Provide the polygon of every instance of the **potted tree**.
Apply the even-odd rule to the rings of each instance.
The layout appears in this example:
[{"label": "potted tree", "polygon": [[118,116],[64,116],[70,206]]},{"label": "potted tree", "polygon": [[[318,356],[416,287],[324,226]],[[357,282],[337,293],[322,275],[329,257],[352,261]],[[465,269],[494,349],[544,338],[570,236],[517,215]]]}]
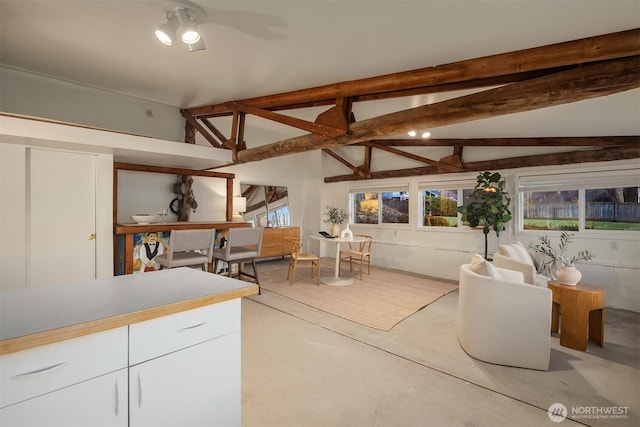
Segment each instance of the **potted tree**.
[{"label": "potted tree", "polygon": [[575,263],[581,261],[588,261],[596,257],[588,250],[580,250],[577,254],[570,258],[566,254],[569,246],[572,242],[574,235],[563,231],[561,234],[560,241],[557,249],[552,246],[548,236],[541,236],[538,243],[529,245],[532,250],[549,258],[549,261],[545,262],[544,269],[548,271],[560,263],[560,265],[555,271],[555,276],[562,284],[574,286],[579,282],[582,276],[581,272],[575,267]]},{"label": "potted tree", "polygon": [[469,203],[456,209],[462,214],[463,221],[467,221],[472,229],[481,225],[484,236],[484,256],[487,260],[488,250],[488,234],[493,229],[498,237],[505,228],[503,225],[512,219],[511,213],[509,209],[509,205],[511,200],[508,195],[504,190],[505,182],[499,173],[493,173],[486,171],[477,175],[477,183],[469,197]]}]

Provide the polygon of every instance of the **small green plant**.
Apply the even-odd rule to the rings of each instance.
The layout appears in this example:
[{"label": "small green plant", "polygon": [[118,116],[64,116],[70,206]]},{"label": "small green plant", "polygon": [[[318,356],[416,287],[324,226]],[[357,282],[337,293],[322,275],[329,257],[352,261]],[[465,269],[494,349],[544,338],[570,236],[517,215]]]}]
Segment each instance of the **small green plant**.
[{"label": "small green plant", "polygon": [[334,224],[343,224],[348,218],[348,214],[345,210],[341,208],[331,207],[327,207],[327,211],[325,214],[326,218],[324,222]]},{"label": "small green plant", "polygon": [[570,258],[566,254],[570,245],[572,242],[575,235],[563,231],[561,234],[560,241],[557,249],[552,246],[548,236],[543,236],[539,237],[539,242],[534,244],[530,244],[529,247],[536,252],[547,256],[551,260],[544,265],[559,263],[565,266],[573,267],[575,263],[581,261],[589,261],[596,257],[588,250],[580,250],[577,254]]},{"label": "small green plant", "polygon": [[504,190],[505,182],[499,173],[493,173],[486,171],[477,175],[477,183],[469,197],[469,203],[456,209],[462,214],[462,219],[468,222],[470,227],[474,228],[482,225],[484,236],[484,252],[485,260],[487,257],[488,243],[488,234],[493,229],[497,236],[505,229],[504,224],[512,219],[511,213],[509,209],[510,199],[508,195]]}]

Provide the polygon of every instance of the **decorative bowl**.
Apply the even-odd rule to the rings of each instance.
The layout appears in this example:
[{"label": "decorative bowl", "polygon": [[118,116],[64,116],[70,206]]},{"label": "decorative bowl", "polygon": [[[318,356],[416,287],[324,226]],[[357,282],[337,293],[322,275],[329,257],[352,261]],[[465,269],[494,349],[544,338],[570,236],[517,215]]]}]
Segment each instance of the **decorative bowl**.
[{"label": "decorative bowl", "polygon": [[145,214],[139,214],[135,215],[131,215],[131,218],[138,224],[148,224],[155,220],[155,215]]}]

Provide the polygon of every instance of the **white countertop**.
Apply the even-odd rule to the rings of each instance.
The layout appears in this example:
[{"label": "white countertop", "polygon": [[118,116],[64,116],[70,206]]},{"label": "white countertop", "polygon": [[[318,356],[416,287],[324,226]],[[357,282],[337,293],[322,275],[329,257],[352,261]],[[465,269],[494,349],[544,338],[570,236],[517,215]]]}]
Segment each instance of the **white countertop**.
[{"label": "white countertop", "polygon": [[[93,333],[92,323],[102,330],[209,304],[258,293],[258,285],[194,269],[184,267],[166,270],[97,279],[80,283],[40,288],[32,288],[0,292],[0,346],[0,354],[17,351],[6,347],[9,341],[53,331],[62,331],[73,326],[75,335],[83,335],[79,330],[86,325],[89,333]],[[156,309],[162,309],[162,315]]]}]

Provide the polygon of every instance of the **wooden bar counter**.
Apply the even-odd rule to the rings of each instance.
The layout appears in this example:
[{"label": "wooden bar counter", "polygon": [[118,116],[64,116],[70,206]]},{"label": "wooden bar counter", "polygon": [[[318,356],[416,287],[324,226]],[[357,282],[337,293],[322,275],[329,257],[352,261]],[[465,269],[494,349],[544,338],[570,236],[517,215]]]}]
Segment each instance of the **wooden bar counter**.
[{"label": "wooden bar counter", "polygon": [[151,232],[162,233],[168,233],[172,230],[203,229],[210,229],[214,228],[219,232],[224,232],[231,228],[242,227],[250,227],[251,223],[237,222],[216,221],[212,222],[175,222],[161,223],[139,224],[116,224],[114,227],[114,275],[131,274],[135,271],[133,266],[135,245],[134,236],[138,234],[142,234]]}]

